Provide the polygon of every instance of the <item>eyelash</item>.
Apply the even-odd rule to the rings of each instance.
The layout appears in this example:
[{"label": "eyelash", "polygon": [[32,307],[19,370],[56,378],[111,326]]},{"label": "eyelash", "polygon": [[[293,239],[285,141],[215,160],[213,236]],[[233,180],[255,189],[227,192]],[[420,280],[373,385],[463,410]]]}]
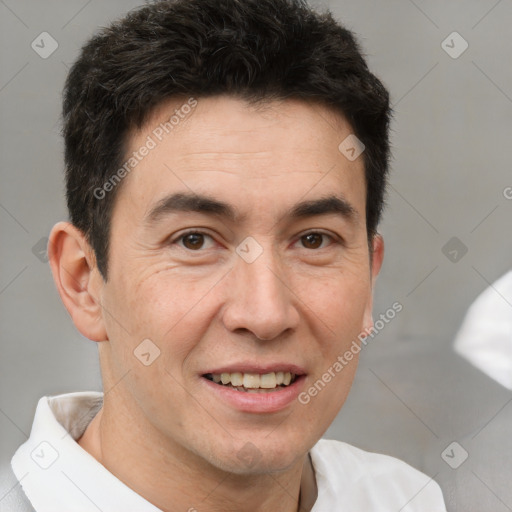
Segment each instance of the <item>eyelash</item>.
[{"label": "eyelash", "polygon": [[[170,241],[170,245],[176,244],[181,241],[186,237],[191,234],[202,235],[210,238],[214,241],[214,237],[207,232],[195,229],[192,229],[181,234],[177,237]],[[301,240],[304,237],[311,234],[317,234],[327,238],[331,240],[331,243],[336,243],[340,244],[343,243],[339,240],[337,240],[335,236],[324,232],[316,230],[312,230],[304,233],[298,237],[297,242]],[[200,252],[204,249],[199,249],[195,251],[182,246],[179,246],[189,252]],[[322,247],[318,249],[307,249],[311,251],[316,251],[326,248]]]}]

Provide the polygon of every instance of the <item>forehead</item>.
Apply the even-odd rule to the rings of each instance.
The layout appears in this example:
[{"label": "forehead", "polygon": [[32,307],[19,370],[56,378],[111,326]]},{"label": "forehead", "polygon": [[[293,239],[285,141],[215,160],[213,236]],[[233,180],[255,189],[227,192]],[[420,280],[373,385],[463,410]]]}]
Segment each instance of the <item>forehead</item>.
[{"label": "forehead", "polygon": [[[364,216],[365,186],[363,157],[350,161],[337,149],[341,142],[352,133],[351,125],[341,116],[320,105],[297,100],[274,101],[254,106],[233,97],[219,96],[191,101],[187,98],[174,99],[159,106],[140,130],[131,134],[128,143],[127,159],[135,153],[139,153],[136,165],[124,180],[118,203],[122,205],[129,196],[131,214],[144,215],[161,199],[173,192],[196,193],[220,198],[225,202],[237,205],[238,210],[255,208],[273,212],[286,203],[293,203],[311,196],[342,195]],[[141,148],[145,146],[152,148],[140,159]]]}]

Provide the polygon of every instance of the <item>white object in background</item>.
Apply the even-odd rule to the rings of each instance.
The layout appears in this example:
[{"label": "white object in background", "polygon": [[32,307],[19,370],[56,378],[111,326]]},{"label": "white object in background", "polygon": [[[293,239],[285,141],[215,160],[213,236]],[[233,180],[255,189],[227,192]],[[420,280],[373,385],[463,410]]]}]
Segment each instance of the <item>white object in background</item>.
[{"label": "white object in background", "polygon": [[463,356],[476,367],[508,389],[512,389],[512,270],[483,291],[470,307],[455,340],[454,347],[456,352]]}]

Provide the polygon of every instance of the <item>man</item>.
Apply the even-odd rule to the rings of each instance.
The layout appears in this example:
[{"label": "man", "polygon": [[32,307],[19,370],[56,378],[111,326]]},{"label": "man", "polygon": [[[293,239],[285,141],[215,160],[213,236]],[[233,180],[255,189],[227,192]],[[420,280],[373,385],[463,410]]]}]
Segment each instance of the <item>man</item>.
[{"label": "man", "polygon": [[30,438],[12,458],[16,498],[24,510],[73,512],[94,510],[123,512],[304,511],[445,511],[440,489],[433,480],[392,457],[368,453],[341,442],[320,439],[344,403],[354,377],[364,335],[372,331],[372,290],[383,259],[383,240],[377,232],[388,169],[389,94],[369,71],[351,34],[326,14],[317,14],[299,0],[176,0],[151,4],[133,12],[90,40],[66,80],[64,103],[67,199],[71,222],[59,222],[51,231],[49,249],[51,267],[60,296],[79,332],[98,344],[104,393],[74,393],[40,399]]}]

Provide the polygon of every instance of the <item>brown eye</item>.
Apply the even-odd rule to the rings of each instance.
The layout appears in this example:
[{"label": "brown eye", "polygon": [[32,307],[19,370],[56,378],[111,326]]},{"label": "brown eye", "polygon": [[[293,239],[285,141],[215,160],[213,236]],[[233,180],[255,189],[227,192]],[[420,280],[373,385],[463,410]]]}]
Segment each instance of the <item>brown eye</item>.
[{"label": "brown eye", "polygon": [[301,239],[304,247],[310,249],[318,249],[322,244],[324,235],[319,233],[309,233],[309,234],[303,236]]},{"label": "brown eye", "polygon": [[216,245],[213,236],[201,231],[190,230],[185,232],[170,241],[170,246],[177,246],[181,249],[190,252],[204,253],[209,250],[214,249]]},{"label": "brown eye", "polygon": [[204,235],[200,233],[189,233],[182,237],[184,247],[188,249],[193,250],[201,249],[204,244]]}]

